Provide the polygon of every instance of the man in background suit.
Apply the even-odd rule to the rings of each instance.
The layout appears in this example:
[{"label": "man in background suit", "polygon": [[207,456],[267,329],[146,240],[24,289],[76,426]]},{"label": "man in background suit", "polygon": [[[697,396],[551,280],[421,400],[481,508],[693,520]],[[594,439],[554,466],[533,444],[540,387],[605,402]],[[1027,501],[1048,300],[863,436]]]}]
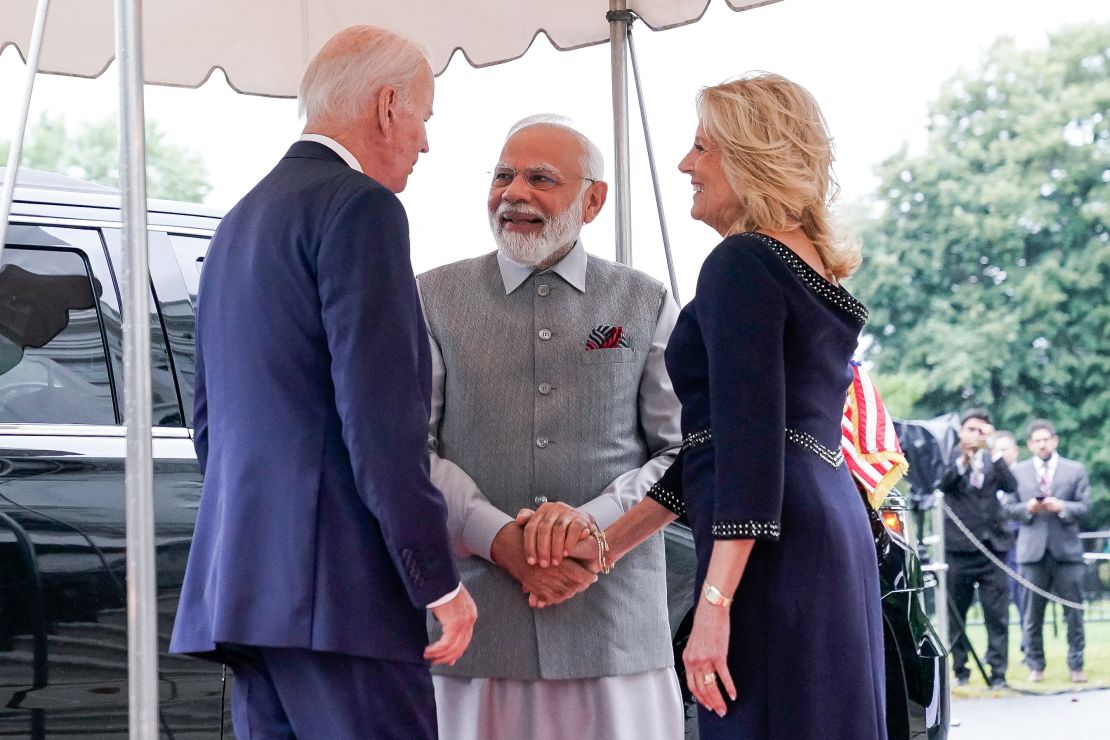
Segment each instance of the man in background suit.
[{"label": "man in background suit", "polygon": [[[973,407],[962,414],[957,458],[949,467],[937,486],[946,494],[946,503],[975,536],[1003,563],[1014,537],[1007,526],[998,493],[1015,491],[1018,485],[1001,455],[991,455],[987,449],[988,438],[994,431],[987,411]],[[984,660],[992,667],[989,681],[992,686],[1004,686],[1008,660],[1008,630],[1009,596],[1006,574],[996,566],[959,529],[951,519],[945,519],[946,558],[949,566],[948,583],[949,608],[953,625],[963,625],[977,586],[988,635],[988,647]],[[966,684],[970,678],[967,667],[968,639],[964,630],[952,646],[953,670],[959,683]]]},{"label": "man in background suit", "polygon": [[[304,134],[270,173],[224,217],[206,257],[198,302],[195,443],[205,485],[170,649],[222,660],[234,670],[233,723],[239,738],[436,738],[434,692],[426,661],[453,664],[468,646],[476,611],[451,559],[443,495],[430,483],[426,442],[431,364],[423,318],[410,264],[407,219],[398,198],[420,153],[428,151],[425,129],[433,98],[433,75],[422,53],[411,42],[383,29],[360,25],[335,34],[310,62],[300,87],[300,104],[308,119]],[[428,647],[424,610],[429,609],[443,627],[443,638]]]},{"label": "man in background suit", "polygon": [[[1038,587],[1070,601],[1082,602],[1083,550],[1079,535],[1079,520],[1089,511],[1090,497],[1088,474],[1081,463],[1061,457],[1057,452],[1059,440],[1052,423],[1039,418],[1029,425],[1026,444],[1034,456],[1015,465],[1013,471],[1018,483],[1018,492],[1007,497],[1006,513],[1021,524],[1017,542],[1017,557],[1023,576]],[[1025,659],[1030,669],[1030,681],[1042,681],[1045,664],[1042,636],[1046,599],[1030,590],[1025,598],[1024,631]],[[1072,682],[1081,683],[1087,680],[1083,670],[1084,632],[1082,611],[1065,607],[1064,613],[1067,626],[1068,662]]]}]

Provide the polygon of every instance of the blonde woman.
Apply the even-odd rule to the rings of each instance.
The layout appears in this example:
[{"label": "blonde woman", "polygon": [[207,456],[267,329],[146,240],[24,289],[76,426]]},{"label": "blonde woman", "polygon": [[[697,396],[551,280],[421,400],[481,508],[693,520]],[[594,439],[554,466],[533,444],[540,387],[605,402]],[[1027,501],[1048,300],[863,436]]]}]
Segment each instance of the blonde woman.
[{"label": "blonde woman", "polygon": [[698,606],[684,658],[688,685],[702,707],[699,717],[701,738],[814,738],[852,740],[885,739],[883,642],[876,558],[866,514],[838,447],[845,394],[851,379],[849,362],[868,312],[838,283],[860,263],[858,251],[837,244],[829,224],[828,203],[834,194],[831,143],[820,109],[807,91],[779,75],[757,74],[702,90],[698,100],[700,122],[692,148],[678,167],[691,178],[694,192],[691,214],[725,237],[703,264],[695,299],[683,310],[666,351],[667,367],[683,407],[684,450],[681,488],[698,555]]},{"label": "blonde woman", "polygon": [[808,91],[778,75],[756,74],[704,89],[698,97],[699,124],[692,149],[678,166],[693,182],[692,216],[714,228],[724,238],[703,264],[695,297],[681,313],[666,350],[666,365],[682,407],[683,450],[676,461],[647,497],[604,532],[610,550],[601,554],[591,538],[564,549],[562,533],[551,540],[554,553],[614,562],[674,517],[685,514],[693,530],[698,561],[696,616],[683,658],[688,686],[700,704],[700,737],[752,740],[881,740],[885,738],[883,640],[876,556],[864,506],[838,448],[846,392],[852,377],[849,362],[868,312],[839,284],[861,261],[857,250],[836,243],[827,210],[834,193],[831,143],[822,114]]}]

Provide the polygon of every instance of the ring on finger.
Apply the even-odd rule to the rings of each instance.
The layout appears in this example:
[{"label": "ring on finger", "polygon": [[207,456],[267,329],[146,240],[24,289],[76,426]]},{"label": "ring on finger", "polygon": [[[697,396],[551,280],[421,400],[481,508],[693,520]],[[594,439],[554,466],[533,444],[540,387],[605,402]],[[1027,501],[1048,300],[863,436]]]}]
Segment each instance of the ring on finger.
[{"label": "ring on finger", "polygon": [[711,672],[703,675],[702,682],[705,685],[710,685],[716,682],[716,674]]}]

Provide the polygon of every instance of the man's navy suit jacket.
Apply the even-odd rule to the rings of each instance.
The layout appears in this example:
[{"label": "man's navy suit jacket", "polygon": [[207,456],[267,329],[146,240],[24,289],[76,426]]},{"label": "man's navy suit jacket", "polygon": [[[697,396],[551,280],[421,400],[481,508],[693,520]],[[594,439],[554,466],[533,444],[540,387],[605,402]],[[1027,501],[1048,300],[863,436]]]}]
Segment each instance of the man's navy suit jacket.
[{"label": "man's navy suit jacket", "polygon": [[264,179],[223,219],[204,261],[198,301],[196,390],[194,412],[195,441],[204,487],[171,645],[173,652],[219,655],[224,644],[300,648],[419,663],[426,643],[425,606],[454,589],[460,581],[449,547],[444,499],[428,478],[427,430],[430,392],[430,361],[426,332],[410,261],[406,214],[394,193],[348,166],[325,145],[299,141]]}]

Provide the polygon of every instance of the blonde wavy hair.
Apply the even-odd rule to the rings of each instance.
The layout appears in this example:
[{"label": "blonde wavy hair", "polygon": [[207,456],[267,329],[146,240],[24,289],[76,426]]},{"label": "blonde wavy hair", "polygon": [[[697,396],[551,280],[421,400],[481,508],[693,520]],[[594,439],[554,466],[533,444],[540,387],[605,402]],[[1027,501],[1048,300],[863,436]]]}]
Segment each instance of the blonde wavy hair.
[{"label": "blonde wavy hair", "polygon": [[832,223],[829,208],[840,190],[832,170],[833,146],[824,117],[809,91],[779,75],[761,72],[702,89],[697,98],[698,117],[713,146],[720,149],[720,163],[726,179],[743,204],[742,215],[729,227],[728,234],[757,230],[788,230],[800,227],[816,248],[827,270],[838,278],[846,278],[861,264],[859,245],[840,239]]}]

